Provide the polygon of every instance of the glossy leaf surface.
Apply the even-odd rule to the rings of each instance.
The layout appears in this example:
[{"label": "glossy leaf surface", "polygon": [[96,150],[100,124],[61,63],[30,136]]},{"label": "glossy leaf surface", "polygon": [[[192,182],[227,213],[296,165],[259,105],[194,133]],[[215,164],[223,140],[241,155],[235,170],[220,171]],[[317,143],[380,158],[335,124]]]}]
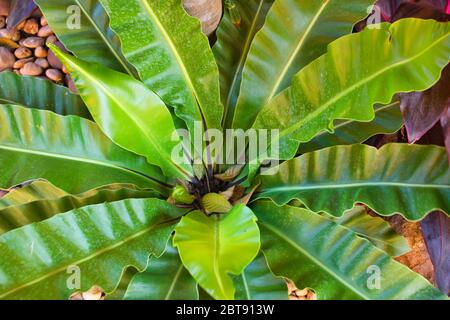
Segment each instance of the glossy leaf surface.
[{"label": "glossy leaf surface", "polygon": [[235,25],[233,17],[227,9],[216,32],[217,37],[217,41],[213,48],[213,52],[215,56],[219,69],[220,74],[221,98],[225,111],[224,122],[226,127],[230,127],[234,112],[234,108],[236,104],[240,89],[242,72],[251,45],[255,35],[261,28],[264,24],[267,13],[274,0],[248,0],[232,2],[236,7],[232,10],[237,10],[241,18],[239,26]]},{"label": "glossy leaf surface", "polygon": [[71,93],[69,89],[46,80],[35,77],[17,75],[11,72],[0,72],[0,103],[7,104],[17,104],[31,108],[35,108],[52,111],[61,115],[75,115],[90,119],[91,117],[88,110],[79,96]]},{"label": "glossy leaf surface", "polygon": [[0,198],[0,235],[9,231],[26,225],[32,223],[42,221],[59,213],[65,212],[85,206],[107,202],[111,202],[131,198],[154,198],[159,196],[155,191],[139,189],[133,185],[119,184],[114,184],[105,186],[90,190],[81,194],[75,195],[70,194],[44,180],[37,180],[24,187],[11,190],[4,197]]},{"label": "glossy leaf surface", "polygon": [[281,278],[276,277],[272,274],[262,253],[260,253],[254,261],[247,266],[241,275],[234,277],[234,283],[236,291],[235,300],[288,300],[288,292],[286,282]]},{"label": "glossy leaf surface", "polygon": [[135,72],[125,59],[121,53],[120,45],[120,41],[110,28],[108,15],[98,0],[35,0],[43,13],[52,29],[66,48],[80,58],[87,61],[104,65],[114,69],[120,71],[133,75]]},{"label": "glossy leaf surface", "polygon": [[198,300],[198,293],[197,284],[190,274],[184,267],[179,257],[178,250],[168,243],[166,250],[162,256],[158,258],[151,257],[147,268],[144,272],[136,274],[132,279],[127,289],[124,299],[129,300]]},{"label": "glossy leaf surface", "polygon": [[272,198],[278,205],[283,205],[294,199],[298,199],[308,208],[315,212],[324,212],[340,217],[347,210],[352,209],[355,203],[364,203],[379,214],[387,216],[399,213],[409,220],[417,221],[433,210],[440,209],[450,213],[450,172],[444,148],[435,146],[425,146],[401,144],[388,144],[379,149],[364,145],[338,146],[310,153],[281,164],[276,174],[261,176],[261,186],[255,198]]},{"label": "glossy leaf surface", "polygon": [[[173,221],[184,212],[168,204],[164,200],[149,199],[145,200],[127,200],[84,207],[61,214],[47,220],[8,232],[0,237],[0,247],[2,254],[0,269],[2,276],[0,280],[0,299],[67,299],[72,291],[87,291],[95,284],[107,292],[113,291],[119,282],[124,267],[132,265],[141,270],[145,269],[150,254],[161,255],[174,227]],[[76,284],[76,271],[81,275],[79,290],[69,286]]]},{"label": "glossy leaf surface", "polygon": [[170,112],[157,95],[148,89],[140,82],[126,75],[101,66],[83,61],[63,53],[55,46],[50,46],[56,55],[68,68],[81,95],[96,122],[105,134],[112,140],[126,149],[146,157],[149,163],[159,166],[168,177],[179,178],[184,178],[190,173],[190,166],[175,163],[172,158],[172,152],[177,145],[177,141],[172,140],[172,136],[176,131]]},{"label": "glossy leaf surface", "polygon": [[329,45],[327,53],[307,66],[295,76],[291,86],[271,101],[260,113],[253,128],[260,129],[279,129],[280,151],[280,159],[289,159],[294,156],[300,142],[307,142],[322,131],[332,132],[334,119],[350,119],[365,122],[372,121],[375,115],[373,107],[376,103],[387,104],[392,101],[394,94],[399,92],[422,91],[433,85],[439,78],[442,70],[449,61],[450,53],[450,24],[440,23],[432,20],[402,19],[391,25],[387,24],[380,25],[380,29],[368,29],[356,34],[343,37]]},{"label": "glossy leaf surface", "polygon": [[243,205],[237,205],[228,214],[207,216],[198,210],[184,216],[176,228],[173,243],[178,248],[182,262],[200,286],[209,294],[216,299],[233,299],[235,292],[232,279],[229,274],[239,275],[244,269],[257,255],[260,247],[260,235],[256,222],[256,218],[252,211]]},{"label": "glossy leaf surface", "polygon": [[368,214],[366,209],[362,206],[358,206],[353,209],[345,212],[343,216],[339,218],[335,218],[324,214],[323,217],[330,219],[334,222],[354,232],[373,243],[374,245],[392,256],[399,256],[407,253],[410,249],[407,240],[395,232],[386,221],[379,217],[371,216]]},{"label": "glossy leaf surface", "polygon": [[166,188],[149,177],[165,180],[159,169],[147,164],[144,158],[129,152],[112,143],[99,129],[93,122],[74,116],[60,116],[48,111],[44,111],[8,105],[0,105],[0,137],[0,187],[5,189],[31,179],[45,179],[62,189],[73,194],[81,193],[99,186],[115,183],[123,183],[134,184],[143,188],[151,188],[166,193]]},{"label": "glossy leaf surface", "polygon": [[121,39],[123,52],[128,61],[136,67],[142,80],[148,87],[159,95],[166,104],[175,108],[176,115],[185,121],[192,134],[195,121],[205,121],[208,128],[220,129],[223,110],[220,101],[219,76],[217,67],[207,39],[202,33],[200,23],[197,19],[189,16],[183,9],[181,0],[101,0],[109,14],[111,18],[111,26]]},{"label": "glossy leaf surface", "polygon": [[269,12],[264,26],[254,39],[243,71],[241,92],[237,104],[233,124],[234,128],[247,128],[251,127],[259,111],[276,95],[291,84],[292,77],[309,63],[326,52],[327,44],[344,35],[351,33],[354,24],[366,16],[368,6],[372,4],[374,0],[358,0],[354,1],[342,0],[310,1],[284,0],[275,2]]},{"label": "glossy leaf surface", "polygon": [[[252,207],[258,217],[262,238],[262,248],[271,269],[277,276],[282,276],[292,280],[300,288],[308,287],[315,291],[319,300],[330,299],[342,300],[351,299],[379,300],[398,299],[446,299],[446,297],[430,284],[427,280],[396,261],[366,240],[362,239],[349,230],[308,210],[288,206],[280,207],[269,201],[256,202]],[[381,275],[380,281],[376,283],[377,275]]]},{"label": "glossy leaf surface", "polygon": [[328,147],[340,145],[347,145],[361,143],[378,134],[391,134],[396,132],[401,129],[403,122],[402,115],[399,106],[399,102],[395,102],[387,105],[379,105],[375,106],[375,117],[373,121],[369,122],[361,122],[350,120],[338,120],[334,122],[334,132],[330,133],[325,131],[321,132],[310,141],[300,145],[298,153],[302,154],[318,150]]}]

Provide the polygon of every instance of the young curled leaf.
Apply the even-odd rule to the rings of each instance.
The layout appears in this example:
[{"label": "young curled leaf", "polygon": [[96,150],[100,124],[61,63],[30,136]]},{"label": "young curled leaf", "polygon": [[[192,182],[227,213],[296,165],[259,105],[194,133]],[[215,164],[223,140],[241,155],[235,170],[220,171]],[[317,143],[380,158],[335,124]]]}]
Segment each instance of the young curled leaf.
[{"label": "young curled leaf", "polygon": [[229,201],[225,198],[225,196],[215,193],[209,193],[205,195],[201,198],[201,203],[204,209],[207,213],[226,213],[230,211],[232,207],[232,206]]},{"label": "young curled leaf", "polygon": [[224,173],[216,174],[215,173],[214,177],[222,181],[227,182],[234,180],[239,175],[241,171],[244,166],[242,165],[236,165],[227,169]]},{"label": "young curled leaf", "polygon": [[256,222],[257,218],[249,208],[243,205],[239,205],[232,208],[227,214],[207,216],[199,211],[194,211],[183,217],[175,230],[173,241],[174,246],[178,248],[183,264],[202,288],[211,296],[216,299],[235,299],[235,291],[233,280],[230,275],[240,275],[258,254],[260,247],[260,233]]},{"label": "young curled leaf", "polygon": [[171,198],[177,202],[179,202],[185,204],[191,204],[194,202],[195,198],[195,196],[191,195],[183,186],[179,185],[177,185],[173,190],[171,196]]}]

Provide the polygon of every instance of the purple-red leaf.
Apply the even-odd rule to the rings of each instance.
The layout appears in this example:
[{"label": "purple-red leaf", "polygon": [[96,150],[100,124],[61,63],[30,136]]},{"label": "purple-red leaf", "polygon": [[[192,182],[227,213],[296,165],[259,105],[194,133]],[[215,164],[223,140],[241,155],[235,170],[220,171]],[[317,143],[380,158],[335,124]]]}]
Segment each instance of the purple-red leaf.
[{"label": "purple-red leaf", "polygon": [[450,164],[450,106],[447,106],[446,110],[445,110],[440,119],[442,128],[443,130],[444,140],[448,156],[449,162]]},{"label": "purple-red leaf", "polygon": [[[450,117],[449,113],[450,101],[450,67],[448,66],[443,72],[440,81],[432,88],[423,92],[406,93],[399,95],[401,99],[401,108],[404,120],[409,142],[413,143],[417,141],[421,138],[433,127],[440,121],[443,131],[450,162]],[[450,4],[448,0],[424,0],[420,1],[408,0],[380,0],[376,3],[381,10],[381,14],[384,20],[392,22],[399,20],[399,19],[412,17],[426,19],[432,19],[443,22],[450,21]]]},{"label": "purple-red leaf", "polygon": [[433,9],[440,12],[449,14],[450,12],[445,12],[450,10],[448,0],[383,0],[379,0],[376,4],[381,10],[381,14],[384,20],[390,22],[398,20],[399,18],[410,17],[427,18],[420,15],[426,14],[421,10],[429,11]]},{"label": "purple-red leaf", "polygon": [[444,117],[449,114],[445,111],[450,105],[450,94],[449,90],[450,86],[450,66],[447,66],[443,72],[440,81],[433,87],[423,92],[417,92],[402,94],[400,94],[401,102],[400,106],[404,120],[409,142],[413,143],[417,141],[437,123],[443,115]]},{"label": "purple-red leaf", "polygon": [[422,1],[417,3],[412,3],[408,2],[401,4],[397,10],[391,18],[391,21],[396,21],[403,18],[412,17],[424,19],[433,19],[439,21],[445,22],[450,20],[450,15],[446,14],[445,10],[446,10],[445,6],[439,6],[428,3],[431,1]]},{"label": "purple-red leaf", "polygon": [[432,262],[434,267],[435,275],[435,282],[438,288],[446,294],[450,295],[450,218],[443,213],[436,211],[428,215],[421,223],[421,229]]},{"label": "purple-red leaf", "polygon": [[8,18],[8,28],[12,28],[16,27],[19,23],[30,16],[34,9],[38,8],[37,7],[33,0],[12,0],[11,3],[10,10],[10,14]]}]

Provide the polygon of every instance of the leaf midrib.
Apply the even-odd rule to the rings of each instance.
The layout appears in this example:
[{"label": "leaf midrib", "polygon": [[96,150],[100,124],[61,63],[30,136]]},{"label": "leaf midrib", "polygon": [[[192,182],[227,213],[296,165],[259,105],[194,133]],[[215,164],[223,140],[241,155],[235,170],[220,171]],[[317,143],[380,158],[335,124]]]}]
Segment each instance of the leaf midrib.
[{"label": "leaf midrib", "polygon": [[134,75],[132,71],[131,71],[126,63],[119,55],[115,50],[109,40],[103,33],[95,22],[91,17],[85,7],[83,7],[79,0],[74,0],[77,4],[88,20],[92,25],[109,49],[116,59],[122,66],[127,73],[131,76],[134,77]]},{"label": "leaf midrib", "polygon": [[448,37],[449,33],[446,33],[445,35],[439,38],[425,49],[415,55],[411,57],[398,62],[392,64],[385,67],[364,79],[362,79],[333,97],[315,110],[306,116],[296,123],[290,126],[283,130],[279,135],[280,139],[290,134],[303,126],[303,125],[319,115],[327,109],[331,105],[350,94],[352,92],[358,89],[367,83],[380,76],[384,73],[392,70],[417,59],[430,50],[436,45]]},{"label": "leaf midrib", "polygon": [[180,266],[179,266],[171,284],[165,297],[164,300],[170,300],[171,298],[171,296],[176,286],[176,284],[178,281],[183,270],[183,265],[180,261]]},{"label": "leaf midrib", "polygon": [[183,75],[183,77],[187,83],[191,93],[194,97],[194,103],[196,106],[200,116],[199,118],[202,119],[204,115],[201,109],[200,103],[201,99],[200,99],[196,89],[183,61],[177,50],[175,45],[172,40],[161,21],[159,19],[152,8],[148,3],[147,0],[138,0],[143,6],[158,28],[161,32],[167,43],[173,55],[174,55],[178,65]]},{"label": "leaf midrib", "polygon": [[226,291],[225,291],[221,276],[220,275],[220,269],[219,265],[220,255],[220,225],[221,217],[218,215],[216,215],[216,220],[214,223],[214,230],[213,228],[214,236],[214,245],[213,249],[214,253],[213,260],[213,271],[216,278],[218,282],[219,287],[223,295],[226,296]]},{"label": "leaf midrib", "polygon": [[[323,12],[330,3],[330,0],[325,0],[313,18],[309,23],[305,31],[294,50],[289,56],[288,60],[281,72],[278,76],[275,81],[272,89],[267,97],[264,101],[270,101],[276,94],[290,67],[305,43],[311,32],[314,26],[315,26]],[[265,105],[265,103],[262,104]]]},{"label": "leaf midrib", "polygon": [[[162,149],[162,145],[157,141],[154,140],[157,139],[148,133],[152,130],[145,130],[146,127],[145,124],[141,123],[142,120],[138,117],[136,118],[131,116],[127,111],[111,92],[100,82],[96,78],[92,77],[89,73],[85,72],[83,68],[78,68],[76,69],[91,81],[99,86],[103,91],[132,122],[135,123],[138,128],[155,148],[160,155],[166,154],[166,152]],[[186,176],[188,176],[188,174],[174,163],[171,157],[166,157],[172,165],[172,168]],[[98,123],[100,127],[102,123]],[[147,160],[148,158],[147,154],[146,156]],[[160,166],[159,162],[157,165]]]},{"label": "leaf midrib", "polygon": [[105,253],[113,250],[135,239],[140,237],[156,228],[170,223],[166,222],[162,222],[150,226],[140,231],[135,233],[128,237],[114,244],[98,250],[84,258],[83,258],[71,263],[66,263],[65,265],[58,268],[41,276],[36,279],[26,282],[21,285],[14,288],[0,295],[0,300],[7,296],[28,287],[45,280],[59,273],[66,271],[69,266],[74,265],[80,265]]},{"label": "leaf midrib", "polygon": [[245,270],[244,270],[241,275],[245,291],[247,298],[247,300],[252,300],[251,294],[250,293],[250,289],[249,289],[246,275]]},{"label": "leaf midrib", "polygon": [[333,270],[329,268],[313,255],[308,252],[295,242],[289,238],[280,231],[274,227],[266,223],[260,221],[259,223],[274,233],[280,238],[285,241],[290,245],[295,248],[308,258],[311,260],[329,274],[339,282],[361,297],[366,300],[370,300],[370,298],[368,297],[358,289],[343,280],[338,273],[334,272]]},{"label": "leaf midrib", "polygon": [[24,149],[2,145],[0,145],[0,149],[23,153],[27,153],[50,158],[56,158],[78,162],[87,163],[99,166],[111,168],[122,171],[126,172],[127,174],[134,175],[141,178],[144,177],[124,167],[114,165],[110,163],[87,158],[70,156],[69,155],[59,154],[52,152],[45,152],[37,150],[29,149],[30,148]]},{"label": "leaf midrib", "polygon": [[257,10],[246,38],[245,42],[238,64],[236,68],[236,72],[234,74],[227,97],[225,107],[226,109],[224,115],[224,122],[231,104],[231,100],[238,78],[242,71],[246,56],[247,57],[250,45],[253,38],[251,35],[254,34],[254,30],[262,8],[265,0],[261,0]]}]

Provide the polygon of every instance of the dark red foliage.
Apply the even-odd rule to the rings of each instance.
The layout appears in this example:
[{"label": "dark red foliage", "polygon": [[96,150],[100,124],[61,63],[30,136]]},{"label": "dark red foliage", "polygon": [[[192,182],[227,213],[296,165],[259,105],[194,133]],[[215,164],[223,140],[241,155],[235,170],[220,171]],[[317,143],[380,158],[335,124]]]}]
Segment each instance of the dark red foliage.
[{"label": "dark red foliage", "polygon": [[431,259],[435,270],[435,281],[438,288],[446,294],[450,295],[450,218],[443,213],[437,211],[428,215],[421,223],[421,229]]},{"label": "dark red foliage", "polygon": [[[431,12],[436,11],[432,14],[450,14],[450,9],[448,0],[379,0],[376,4],[381,10],[381,14],[384,20],[385,21],[392,22],[405,17],[432,18],[430,15]],[[438,21],[442,19],[437,18]]]},{"label": "dark red foliage", "polygon": [[33,0],[11,0],[10,14],[8,18],[8,27],[12,28],[17,26],[20,22],[29,17],[31,14],[37,7]]}]

